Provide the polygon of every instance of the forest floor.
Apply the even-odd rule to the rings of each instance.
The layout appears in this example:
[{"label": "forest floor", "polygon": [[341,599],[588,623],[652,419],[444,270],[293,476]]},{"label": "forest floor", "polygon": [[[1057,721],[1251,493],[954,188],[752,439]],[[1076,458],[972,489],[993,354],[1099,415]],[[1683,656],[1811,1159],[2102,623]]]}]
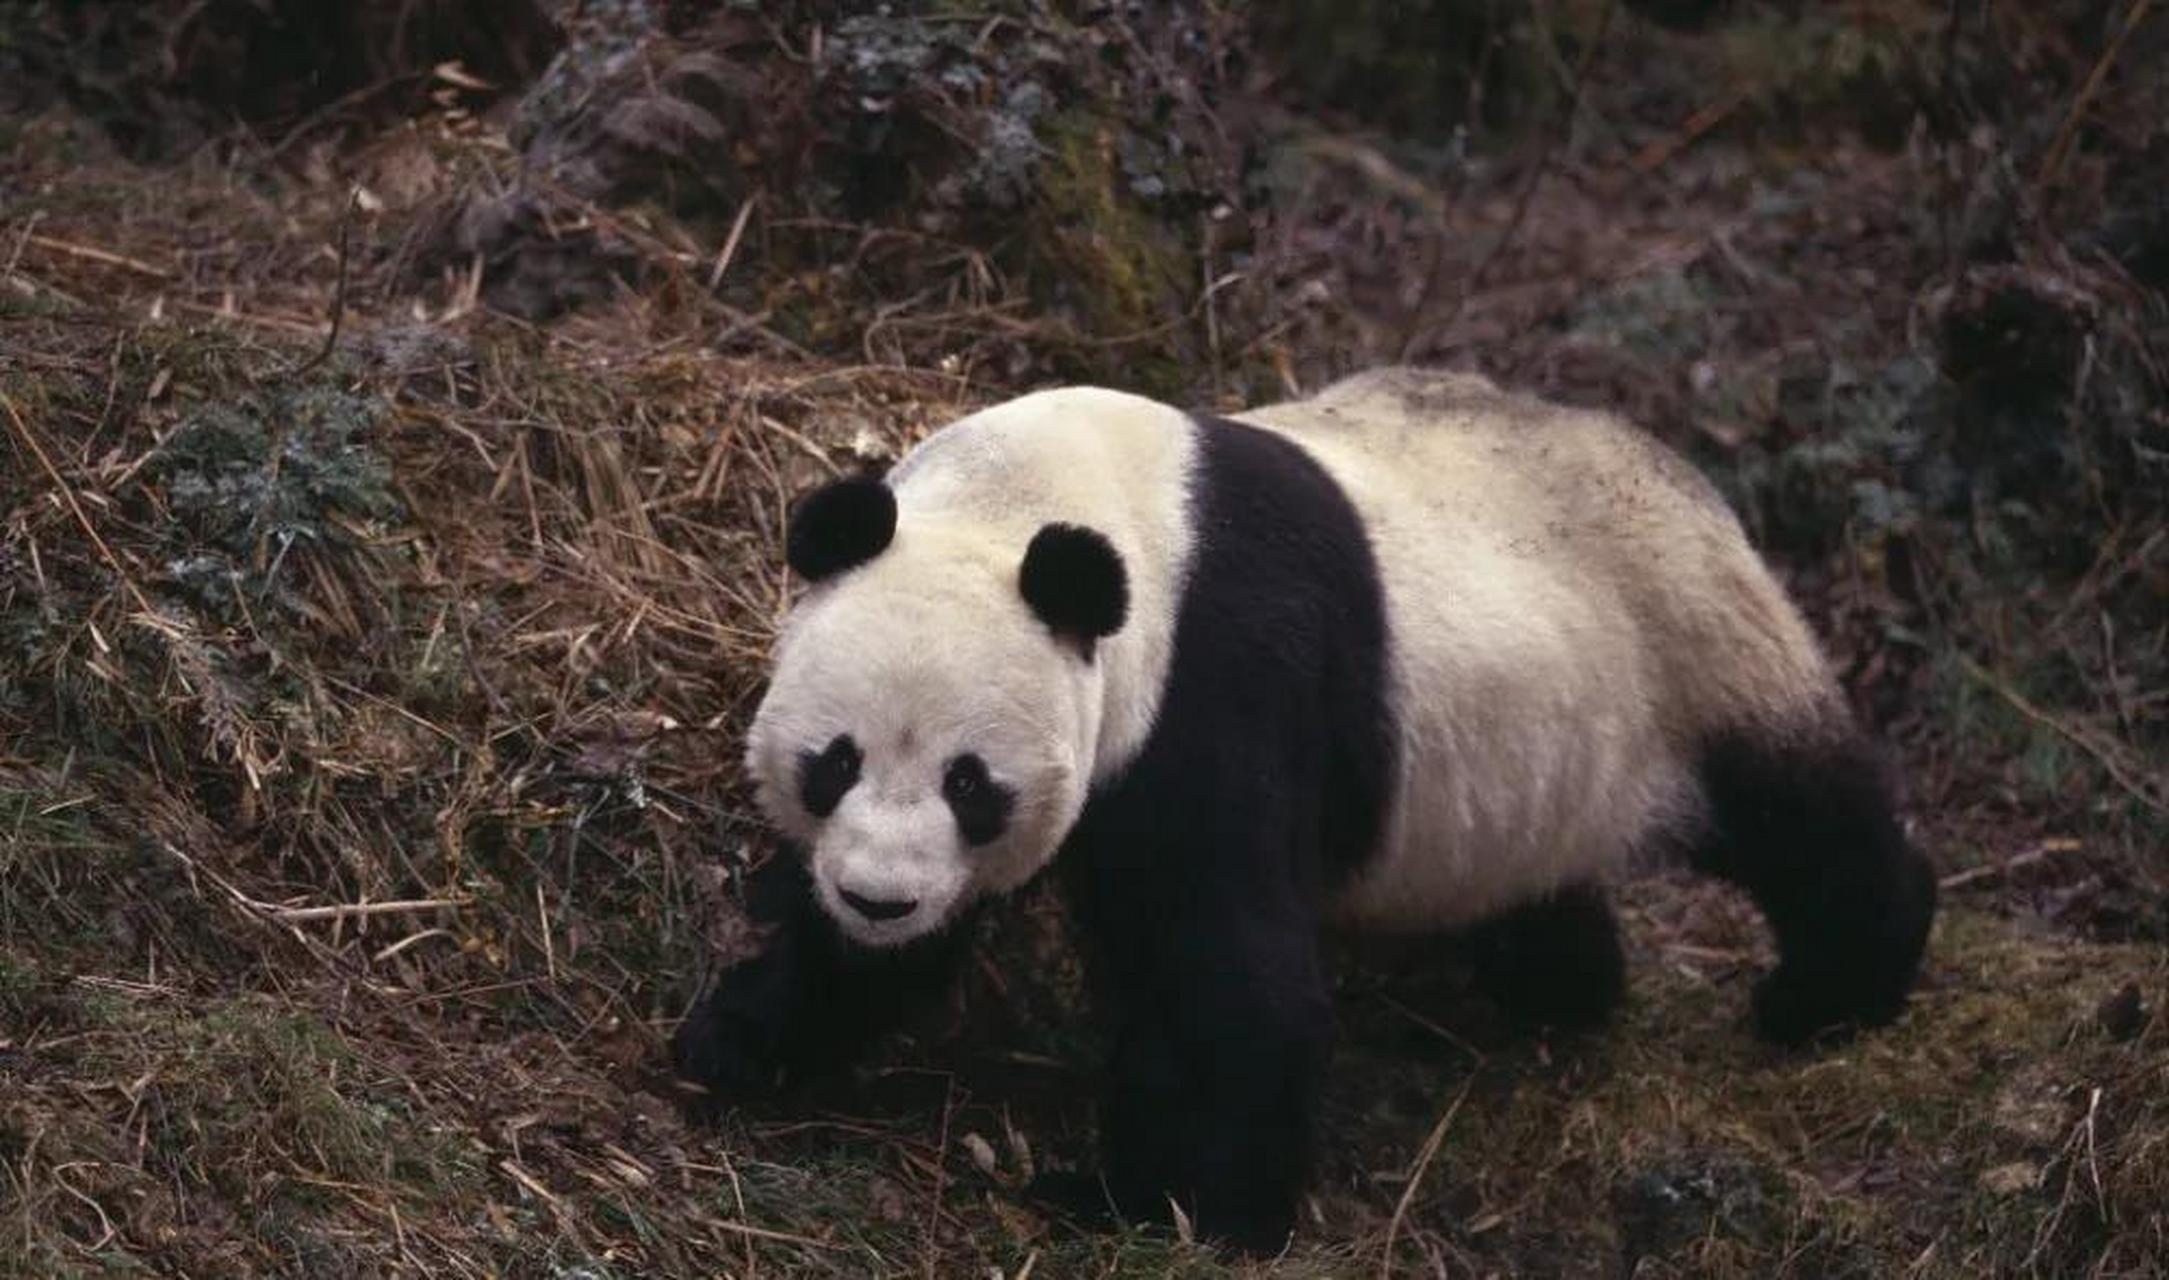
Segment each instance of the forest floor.
[{"label": "forest floor", "polygon": [[[1574,1040],[1514,1034],[1450,972],[1350,958],[1316,1194],[1285,1258],[1236,1268],[1177,1238],[1079,1233],[1015,1194],[1032,1171],[1088,1158],[1094,1039],[1078,1021],[1058,906],[1036,891],[991,932],[959,1006],[811,1098],[708,1125],[689,1121],[663,1047],[704,965],[743,943],[723,868],[767,848],[738,788],[738,738],[787,589],[775,550],[788,495],[1045,375],[971,349],[899,359],[879,335],[911,329],[910,309],[839,304],[828,345],[716,298],[739,235],[596,206],[584,213],[644,255],[644,271],[566,314],[521,320],[485,302],[483,261],[415,269],[447,193],[506,179],[503,126],[455,107],[456,93],[359,143],[134,157],[65,104],[0,122],[0,1275],[1133,1275],[2140,1276],[2169,1274],[2169,970],[2160,689],[2118,675],[2117,592],[2169,585],[2159,519],[2087,541],[2079,573],[1990,596],[1946,560],[1950,596],[1893,584],[1873,521],[1848,517],[1820,536],[1757,520],[1911,778],[1911,820],[1946,886],[1920,990],[1900,1025],[1818,1053],[1772,1051],[1745,1029],[1746,992],[1770,953],[1754,911],[1729,891],[1660,873],[1624,889],[1633,996],[1615,1026]],[[1381,352],[1469,364],[1554,394],[1621,405],[1674,440],[1729,451],[1798,388],[1785,363],[1814,347],[1831,422],[1863,420],[1954,366],[1905,343],[1930,276],[1909,211],[1934,184],[1902,150],[1783,155],[1708,140],[1668,106],[1670,151],[1624,131],[1610,150],[1659,176],[1619,190],[1579,151],[1532,180],[1501,170],[1439,207],[1416,200],[1436,278],[1329,354],[1296,346],[1308,323],[1258,323],[1240,351],[1205,304],[1176,320],[1210,346],[1219,396],[1279,394]],[[2071,679],[2037,677],[2048,639],[2091,646]],[[1362,148],[1335,153],[1388,187],[1407,176]],[[1996,645],[1959,645],[1973,610],[1993,611]],[[1016,309],[990,308],[984,327],[1018,333]],[[2103,321],[2101,385],[2121,375]],[[1718,467],[1731,494],[1764,481]],[[970,329],[946,312],[923,335]]]}]

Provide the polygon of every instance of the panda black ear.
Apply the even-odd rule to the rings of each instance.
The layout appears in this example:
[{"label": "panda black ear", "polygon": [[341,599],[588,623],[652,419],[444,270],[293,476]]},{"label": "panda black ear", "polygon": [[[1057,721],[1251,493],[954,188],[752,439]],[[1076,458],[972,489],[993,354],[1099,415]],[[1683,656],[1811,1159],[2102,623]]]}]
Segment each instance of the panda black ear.
[{"label": "panda black ear", "polygon": [[1077,642],[1089,658],[1095,641],[1117,632],[1125,622],[1128,606],[1127,574],[1122,559],[1105,536],[1086,527],[1051,522],[1040,529],[1029,544],[1020,572],[1020,591],[1036,615],[1056,634]]},{"label": "panda black ear", "polygon": [[859,476],[837,480],[806,493],[794,502],[787,518],[786,559],[792,571],[812,583],[868,561],[885,549],[893,538],[897,516],[894,494],[878,476]]}]

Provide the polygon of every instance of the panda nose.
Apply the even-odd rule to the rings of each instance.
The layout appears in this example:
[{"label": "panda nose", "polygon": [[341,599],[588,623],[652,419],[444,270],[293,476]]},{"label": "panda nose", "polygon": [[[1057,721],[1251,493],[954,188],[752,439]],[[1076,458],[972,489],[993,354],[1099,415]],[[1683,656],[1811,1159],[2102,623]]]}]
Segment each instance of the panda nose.
[{"label": "panda nose", "polygon": [[839,889],[840,897],[856,911],[873,921],[886,921],[898,919],[910,914],[918,905],[917,899],[889,900],[872,899],[846,889]]}]

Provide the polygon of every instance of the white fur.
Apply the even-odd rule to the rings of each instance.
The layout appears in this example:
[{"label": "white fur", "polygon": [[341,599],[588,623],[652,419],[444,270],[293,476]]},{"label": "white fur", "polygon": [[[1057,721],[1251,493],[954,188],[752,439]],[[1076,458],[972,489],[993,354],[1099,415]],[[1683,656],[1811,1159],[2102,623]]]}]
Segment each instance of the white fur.
[{"label": "white fur", "polygon": [[1812,639],[1718,497],[1686,463],[1614,419],[1506,395],[1482,378],[1388,369],[1346,381],[1311,399],[1244,415],[1304,446],[1339,482],[1366,523],[1385,590],[1401,759],[1382,847],[1335,907],[1347,924],[1415,929],[1468,921],[1567,882],[1612,874],[1660,830],[1692,819],[1700,802],[1690,769],[1696,742],[1710,730],[1810,731],[1841,711]]},{"label": "white fur", "polygon": [[[818,893],[840,926],[867,945],[892,945],[932,931],[976,897],[1021,886],[1051,858],[1080,812],[1090,783],[1122,768],[1149,738],[1170,662],[1176,605],[1190,552],[1184,502],[1196,448],[1188,417],[1149,400],[1110,391],[1071,388],[1012,400],[951,425],[914,450],[889,477],[900,509],[894,542],[875,560],[811,589],[793,612],[778,647],[771,683],[751,732],[747,762],[765,812],[810,851]],[[1089,662],[1054,640],[1024,602],[1017,585],[1024,551],[1041,525],[1056,521],[1085,525],[1105,534],[1126,563],[1130,621]],[[939,791],[944,764],[963,751],[976,752],[1018,799],[1005,834],[985,848],[965,845]],[[848,732],[862,750],[861,780],[825,822],[808,816],[798,799],[798,757]],[[918,910],[896,921],[870,922],[841,902],[842,888],[875,899],[919,901]]]}]

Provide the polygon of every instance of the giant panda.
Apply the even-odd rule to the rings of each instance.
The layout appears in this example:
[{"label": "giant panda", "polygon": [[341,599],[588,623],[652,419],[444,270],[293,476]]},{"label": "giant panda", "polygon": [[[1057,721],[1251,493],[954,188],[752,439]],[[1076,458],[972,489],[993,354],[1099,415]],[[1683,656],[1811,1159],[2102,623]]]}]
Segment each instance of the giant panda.
[{"label": "giant panda", "polygon": [[1353,377],[1311,398],[1228,417],[1194,414],[1113,389],[1071,388],[1024,395],[939,429],[883,478],[847,477],[809,493],[791,511],[785,558],[807,587],[782,630],[745,754],[759,804],[790,850],[753,876],[745,898],[770,943],[697,1000],[674,1042],[678,1069],[722,1102],[840,1064],[955,968],[979,907],[1058,867],[1110,1024],[1097,1185],[1118,1212],[1149,1220],[1179,1206],[1200,1234],[1246,1251],[1282,1248],[1301,1198],[1333,1022],[1320,937],[1333,930],[1481,935],[1477,980],[1516,1017],[1563,1026],[1597,1023],[1622,993],[1622,954],[1604,885],[1636,862],[1666,853],[1747,890],[1773,929],[1780,959],[1752,996],[1759,1033],[1786,1045],[1893,1020],[1906,1000],[1933,916],[1935,879],[1896,821],[1887,781],[1808,629],[1720,497],[1689,463],[1615,418],[1518,397],[1474,376],[1393,368]]}]

